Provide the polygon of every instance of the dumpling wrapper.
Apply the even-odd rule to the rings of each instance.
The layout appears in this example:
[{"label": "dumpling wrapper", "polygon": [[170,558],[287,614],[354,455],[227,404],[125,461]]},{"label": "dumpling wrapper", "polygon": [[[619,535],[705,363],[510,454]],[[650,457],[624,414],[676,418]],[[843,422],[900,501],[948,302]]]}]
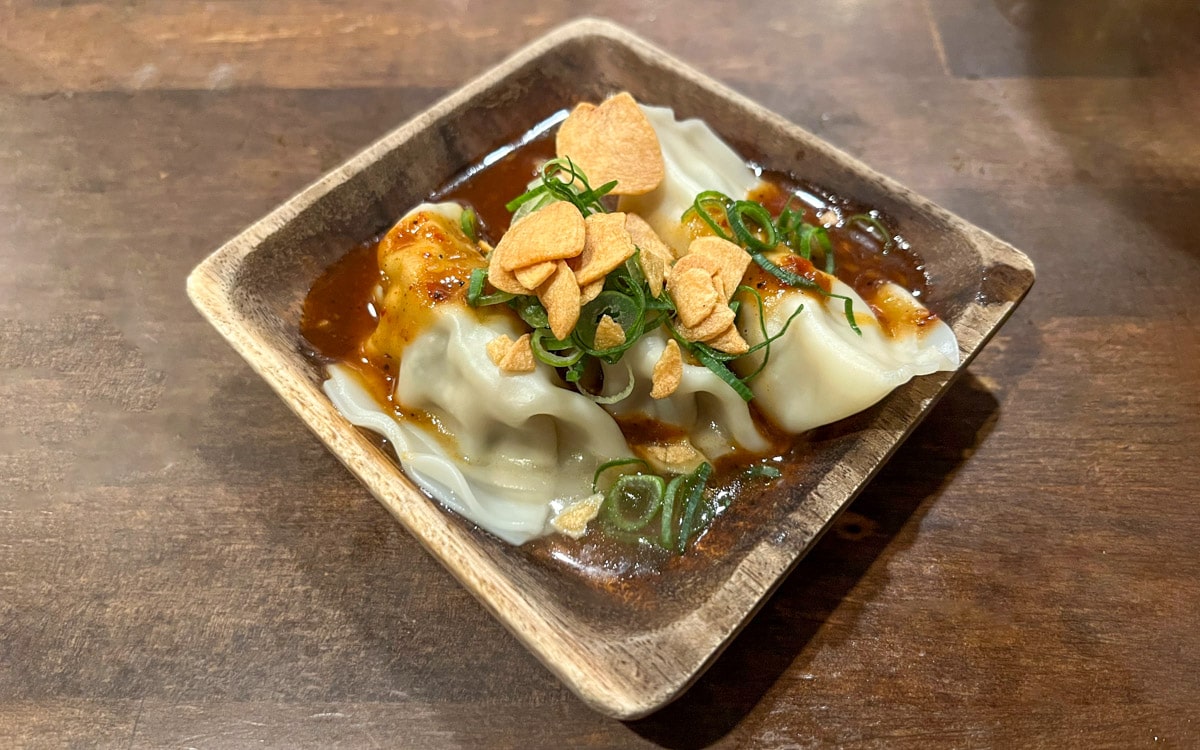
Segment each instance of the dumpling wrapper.
[{"label": "dumpling wrapper", "polygon": [[671,108],[640,105],[658,135],[665,165],[665,176],[658,188],[644,195],[620,197],[619,211],[639,214],[678,255],[685,253],[692,238],[681,222],[682,215],[691,206],[699,193],[710,190],[718,190],[736,199],[744,198],[760,183],[759,176],[702,121],[695,119],[677,121]]},{"label": "dumpling wrapper", "polygon": [[[614,419],[587,397],[562,386],[553,368],[539,362],[532,373],[504,373],[487,357],[487,343],[503,334],[515,339],[522,333],[510,317],[483,314],[462,304],[443,304],[430,311],[428,324],[403,348],[394,397],[405,408],[424,411],[437,419],[445,434],[438,433],[419,420],[397,420],[379,406],[347,367],[332,364],[324,389],[336,408],[352,423],[383,435],[391,442],[407,475],[446,506],[510,543],[518,545],[550,531],[549,521],[554,515],[590,497],[592,476],[598,464],[630,452]],[[456,221],[462,208],[454,204],[423,204],[407,215],[430,209]]]},{"label": "dumpling wrapper", "polygon": [[397,381],[396,399],[407,408],[420,409],[435,415],[450,437],[430,433],[420,422],[396,421],[367,394],[348,367],[333,365],[324,391],[348,421],[387,436],[408,476],[448,507],[508,542],[518,545],[546,533],[550,516],[591,495],[592,474],[600,463],[629,453],[625,441],[613,419],[590,399],[558,385],[552,369],[540,362],[532,373],[505,374],[487,358],[486,343],[500,334],[517,336],[516,326],[497,318],[482,324],[470,310],[448,308],[406,348]]},{"label": "dumpling wrapper", "polygon": [[[611,413],[617,416],[641,415],[661,423],[682,428],[692,446],[711,461],[737,448],[757,453],[767,451],[772,445],[756,427],[748,405],[728,384],[706,367],[684,362],[681,383],[672,394],[660,400],[650,397],[653,369],[666,346],[668,335],[662,328],[644,336],[626,352],[621,362],[615,365],[604,365],[606,393],[621,392],[627,385],[630,372],[635,380],[634,389],[627,398],[605,407]],[[688,471],[695,467],[684,465],[675,470]]]},{"label": "dumpling wrapper", "polygon": [[[878,402],[889,392],[915,376],[955,368],[959,361],[957,342],[949,326],[936,318],[922,329],[900,326],[895,336],[889,336],[872,316],[871,309],[850,287],[832,278],[834,291],[851,297],[864,334],[861,338],[847,325],[841,301],[798,289],[790,291],[768,310],[768,332],[777,331],[801,302],[805,307],[782,339],[773,344],[767,368],[750,383],[757,407],[785,432],[798,433],[845,418]],[[658,135],[666,165],[666,178],[657,189],[643,196],[622,196],[619,210],[640,214],[679,253],[685,251],[692,239],[681,219],[699,192],[716,189],[736,199],[746,197],[761,183],[758,175],[704,123],[698,120],[677,121],[671,109],[641,105]],[[763,340],[755,304],[743,303],[738,318],[738,328],[751,347]],[[903,289],[893,283],[887,291],[891,306],[925,312],[925,308]],[[762,361],[759,354],[736,360],[735,369],[748,374]],[[740,423],[726,412],[726,430]],[[731,430],[731,437],[745,436],[745,430]]]},{"label": "dumpling wrapper", "polygon": [[[956,369],[959,362],[958,343],[947,323],[935,317],[923,326],[899,325],[893,336],[885,332],[864,300],[849,286],[829,276],[833,293],[850,296],[862,337],[851,329],[844,313],[844,302],[812,291],[790,289],[777,299],[766,300],[767,331],[774,335],[802,303],[804,307],[781,338],[772,344],[769,360],[762,372],[749,383],[758,409],[778,427],[790,433],[799,433],[839,420],[866,409],[915,376]],[[738,317],[738,327],[751,346],[763,341],[756,304],[743,304]],[[918,313],[926,311],[906,290],[893,283],[888,290],[892,306],[910,305]],[[761,351],[738,360],[737,369],[745,373],[754,370],[761,361]]]}]

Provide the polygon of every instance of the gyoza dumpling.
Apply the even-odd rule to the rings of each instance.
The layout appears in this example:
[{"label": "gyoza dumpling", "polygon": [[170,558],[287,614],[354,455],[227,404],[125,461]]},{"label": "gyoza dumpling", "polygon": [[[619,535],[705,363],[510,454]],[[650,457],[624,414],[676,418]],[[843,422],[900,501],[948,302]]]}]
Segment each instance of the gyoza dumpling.
[{"label": "gyoza dumpling", "polygon": [[[960,360],[957,342],[952,330],[896,284],[888,284],[874,299],[887,319],[877,320],[867,303],[849,286],[822,271],[809,270],[829,286],[830,293],[850,297],[861,337],[848,325],[843,301],[810,289],[788,288],[764,295],[767,329],[772,336],[803,305],[783,336],[772,344],[767,365],[750,383],[757,407],[776,425],[787,432],[798,433],[845,418],[871,406],[912,377],[955,368]],[[737,325],[750,345],[763,341],[757,304],[742,304]],[[747,374],[761,363],[761,351],[738,361],[737,369]]]},{"label": "gyoza dumpling", "polygon": [[[768,332],[778,331],[800,304],[805,305],[783,338],[773,343],[767,368],[749,383],[757,406],[782,430],[797,433],[838,420],[865,409],[914,376],[957,367],[959,359],[955,334],[898,285],[891,284],[877,294],[876,304],[884,307],[889,319],[921,319],[925,324],[897,326],[888,333],[872,315],[870,307],[847,285],[814,269],[814,273],[828,279],[833,292],[851,297],[862,333],[861,338],[850,328],[843,313],[843,301],[800,289],[788,289],[777,299],[767,299]],[[693,238],[680,218],[701,191],[716,190],[736,199],[746,198],[759,183],[759,176],[705,124],[697,120],[676,121],[671,109],[642,106],[660,138],[666,167],[666,177],[658,189],[642,196],[622,196],[619,208],[642,215],[662,238],[681,254]],[[738,318],[739,331],[751,346],[763,341],[755,303],[744,298]],[[761,354],[736,360],[735,369],[747,374],[761,362]],[[726,431],[741,422],[727,416]],[[731,432],[735,439],[746,430]]]}]

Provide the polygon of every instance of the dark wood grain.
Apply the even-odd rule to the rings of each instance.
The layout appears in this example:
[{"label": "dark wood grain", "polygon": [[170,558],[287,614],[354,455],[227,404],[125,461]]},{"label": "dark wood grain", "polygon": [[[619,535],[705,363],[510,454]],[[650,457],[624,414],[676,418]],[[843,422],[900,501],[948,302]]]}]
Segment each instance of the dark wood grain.
[{"label": "dark wood grain", "polygon": [[[695,65],[1029,252],[1040,269],[1037,289],[916,434],[704,678],[675,706],[631,725],[600,718],[574,698],[408,537],[192,310],[183,293],[183,276],[212,248],[389,128],[554,24],[586,9],[562,2],[433,11],[357,3],[155,3],[124,6],[15,2],[0,8],[0,474],[0,746],[673,746],[1193,746],[1200,741],[1200,575],[1197,444],[1200,439],[1200,327],[1193,301],[1200,276],[1193,217],[1200,214],[1200,28],[1188,2],[1108,2],[1096,18],[1127,17],[1147,33],[1108,47],[1060,39],[996,4],[970,15],[933,0],[879,4],[749,4],[736,16],[679,2],[596,7]],[[753,29],[766,29],[752,51],[740,42]]]}]

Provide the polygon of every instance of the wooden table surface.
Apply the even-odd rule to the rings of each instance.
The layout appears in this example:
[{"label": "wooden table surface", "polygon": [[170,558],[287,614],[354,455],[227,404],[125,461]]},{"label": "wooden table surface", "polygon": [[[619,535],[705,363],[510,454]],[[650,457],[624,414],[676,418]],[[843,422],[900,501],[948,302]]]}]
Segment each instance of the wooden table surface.
[{"label": "wooden table surface", "polygon": [[[1200,14],[1194,1],[845,0],[780,3],[611,2],[405,3],[321,0],[103,3],[11,0],[0,4],[0,747],[636,747],[645,746],[1200,747],[1200,178]],[[677,703],[643,721],[620,723],[589,711],[495,622],[378,505],[195,312],[184,295],[185,274],[217,245],[372,140],[544,31],[586,11],[611,18],[1026,251],[1039,267],[1035,290],[908,443],[705,676]]]}]

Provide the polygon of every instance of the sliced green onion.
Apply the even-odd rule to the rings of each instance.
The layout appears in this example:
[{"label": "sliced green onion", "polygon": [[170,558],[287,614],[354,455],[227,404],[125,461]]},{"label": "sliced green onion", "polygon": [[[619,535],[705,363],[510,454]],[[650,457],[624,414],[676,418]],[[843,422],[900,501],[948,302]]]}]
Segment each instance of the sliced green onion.
[{"label": "sliced green onion", "polygon": [[[777,224],[771,220],[770,214],[762,204],[746,200],[734,201],[719,191],[705,191],[698,194],[689,208],[685,211],[681,220],[694,211],[720,238],[738,242],[762,269],[786,284],[816,291],[829,297],[843,299],[848,325],[859,335],[863,335],[853,315],[853,302],[848,296],[829,293],[815,282],[778,266],[767,258],[763,253],[774,249],[781,242],[780,235],[784,235],[783,243],[797,251],[807,260],[811,261],[814,247],[821,249],[824,255],[826,273],[833,275],[836,269],[835,254],[826,229],[803,223],[802,212],[791,212],[786,203]],[[733,237],[724,231],[707,209],[713,205],[724,211],[725,217],[734,233]],[[861,213],[849,220],[865,221],[878,228],[883,226],[875,217]],[[762,240],[745,224],[748,217],[766,236]],[[886,235],[886,229],[879,229]]]},{"label": "sliced green onion", "polygon": [[708,480],[712,472],[712,465],[704,463],[691,474],[687,476],[685,483],[688,488],[683,512],[681,517],[679,537],[677,543],[676,549],[681,554],[685,551],[691,539],[696,513]]},{"label": "sliced green onion", "polygon": [[484,283],[487,277],[487,270],[483,268],[477,268],[472,270],[467,293],[467,301],[470,306],[479,307],[505,303],[513,299],[515,295],[500,291],[489,294],[483,294]]},{"label": "sliced green onion", "polygon": [[[584,355],[583,351],[575,347],[569,342],[563,342],[555,339],[549,329],[543,328],[534,329],[531,339],[531,346],[534,356],[540,361],[553,367],[560,368],[568,367],[579,361]],[[566,354],[555,353],[566,350]]]},{"label": "sliced green onion", "polygon": [[593,189],[585,176],[569,157],[548,160],[543,166],[539,178],[541,182],[506,204],[506,209],[514,213],[513,222],[555,200],[573,203],[583,215],[606,212],[601,199],[618,184],[615,180]]},{"label": "sliced green onion", "polygon": [[681,221],[686,219],[688,213],[695,212],[698,217],[707,224],[718,237],[732,242],[734,238],[717,223],[707,209],[708,205],[716,204],[727,217],[729,208],[733,205],[733,200],[719,191],[703,191],[697,195],[691,207],[684,212]]},{"label": "sliced green onion", "polygon": [[705,344],[688,342],[689,350],[697,360],[725,382],[746,402],[753,400],[753,393],[748,386],[731,371],[725,363],[713,355],[714,351]]},{"label": "sliced green onion", "polygon": [[811,261],[812,253],[812,245],[810,239],[815,227],[805,223],[801,223],[796,229],[795,245],[793,249],[801,255],[805,260]]},{"label": "sliced green onion", "polygon": [[883,241],[884,249],[888,249],[894,242],[893,236],[879,218],[870,214],[857,214],[847,218],[847,224],[852,223],[856,223],[865,224],[868,234],[872,228],[879,233],[879,238]]},{"label": "sliced green onion", "polygon": [[619,529],[626,531],[634,531],[645,527],[660,509],[665,491],[665,483],[662,477],[650,474],[635,474],[620,476],[607,493],[603,507],[606,520]]},{"label": "sliced green onion", "polygon": [[835,294],[824,289],[813,281],[804,277],[800,276],[789,270],[781,268],[773,263],[759,252],[748,251],[753,259],[761,268],[782,281],[790,285],[814,290],[828,297],[844,300],[844,314],[851,329],[861,336],[862,332],[855,319],[853,309],[853,302],[851,298],[845,295]]},{"label": "sliced green onion", "polygon": [[472,270],[468,286],[467,297],[468,304],[474,306],[478,306],[478,301],[481,296],[487,276],[487,270],[483,268],[477,268]]},{"label": "sliced green onion", "polygon": [[[745,200],[740,200],[734,202],[727,210],[727,219],[740,244],[751,249],[761,252],[766,252],[774,249],[778,243],[778,238],[775,227],[768,212],[765,207],[758,203]],[[746,225],[746,219],[750,219],[753,223],[758,225],[765,236],[762,240]]]},{"label": "sliced green onion", "polygon": [[[568,156],[548,161],[543,167],[542,180],[546,190],[553,194],[557,199],[573,203],[585,217],[593,213],[605,213],[606,209],[600,199],[618,185],[615,180],[593,189],[584,174]],[[564,173],[570,176],[569,180],[559,179],[559,175]]]},{"label": "sliced green onion", "polygon": [[790,210],[791,203],[797,197],[793,194],[789,194],[788,198],[781,210],[778,218],[776,222],[776,231],[781,238],[786,238],[801,221],[804,213]]},{"label": "sliced green onion", "polygon": [[615,459],[602,463],[596,470],[593,477],[592,488],[592,493],[599,492],[599,480],[603,473],[610,469],[625,466],[639,464],[647,468],[646,462],[642,459],[633,457]]},{"label": "sliced green onion", "polygon": [[543,328],[549,328],[548,314],[538,299],[533,296],[520,296],[513,299],[511,305],[525,323],[534,329]]},{"label": "sliced green onion", "polygon": [[813,244],[815,240],[825,259],[825,272],[830,275],[834,275],[836,271],[835,253],[827,230],[823,227],[814,227],[807,234],[806,243],[810,258],[813,250]]},{"label": "sliced green onion", "polygon": [[466,207],[462,212],[460,216],[460,226],[464,234],[473,242],[477,241],[476,223],[478,218],[475,210],[470,207]]},{"label": "sliced green onion", "polygon": [[786,333],[792,322],[805,309],[803,304],[798,305],[796,309],[788,318],[775,335],[769,335],[766,324],[765,306],[761,294],[754,288],[743,285],[738,287],[737,293],[748,293],[754,296],[756,303],[760,330],[764,340],[750,347],[741,356],[749,355],[761,349],[764,351],[762,360],[757,368],[751,373],[741,378],[742,382],[747,384],[764,370],[769,360],[772,344]]},{"label": "sliced green onion", "polygon": [[545,195],[547,191],[544,185],[539,185],[514,198],[505,205],[505,209],[511,213],[529,201],[539,197]]},{"label": "sliced green onion", "polygon": [[749,250],[752,259],[765,271],[788,285],[815,290],[823,291],[819,284],[812,280],[776,265],[760,252]]},{"label": "sliced green onion", "polygon": [[773,466],[763,464],[759,464],[747,468],[743,473],[743,477],[747,479],[776,479],[782,476],[782,472],[777,468]]},{"label": "sliced green onion", "polygon": [[591,393],[582,387],[578,387],[579,392],[587,397],[599,405],[608,405],[620,402],[632,394],[636,383],[631,367],[627,361],[623,361],[627,374],[627,384],[621,391],[615,394],[605,395]]},{"label": "sliced green onion", "polygon": [[[645,315],[645,300],[640,301],[626,294],[613,290],[605,290],[581,309],[572,337],[587,354],[603,358],[611,363],[615,363],[622,353],[630,349],[642,334]],[[595,348],[595,334],[600,321],[607,314],[625,331],[626,339],[624,343],[616,347],[601,349]]]},{"label": "sliced green onion", "polygon": [[567,382],[578,384],[584,373],[587,363],[587,359],[582,359],[567,367],[565,377]]},{"label": "sliced green onion", "polygon": [[830,298],[840,299],[844,301],[843,310],[846,318],[851,329],[860,336],[862,336],[862,331],[856,322],[853,307],[853,301],[849,296],[837,294],[827,293]]},{"label": "sliced green onion", "polygon": [[527,216],[539,210],[549,204],[555,202],[554,196],[547,192],[544,192],[532,199],[521,204],[514,212],[510,221],[510,225],[515,224]]},{"label": "sliced green onion", "polygon": [[[628,277],[628,281],[632,286],[632,290],[636,290],[635,294],[639,294],[645,296],[644,290],[647,284],[645,276],[642,270],[640,258],[642,253],[641,249],[635,246],[635,254],[625,261],[624,266],[624,270]],[[620,277],[623,281],[625,277]]]},{"label": "sliced green onion", "polygon": [[686,479],[685,475],[673,477],[667,485],[662,503],[660,533],[660,539],[663,547],[668,550],[674,550],[675,526],[675,507],[680,488]]},{"label": "sliced green onion", "polygon": [[554,337],[552,331],[546,328],[542,328],[534,332],[534,335],[539,337],[542,341],[544,347],[549,351],[561,351],[574,348],[578,348],[572,340],[561,340]]}]

